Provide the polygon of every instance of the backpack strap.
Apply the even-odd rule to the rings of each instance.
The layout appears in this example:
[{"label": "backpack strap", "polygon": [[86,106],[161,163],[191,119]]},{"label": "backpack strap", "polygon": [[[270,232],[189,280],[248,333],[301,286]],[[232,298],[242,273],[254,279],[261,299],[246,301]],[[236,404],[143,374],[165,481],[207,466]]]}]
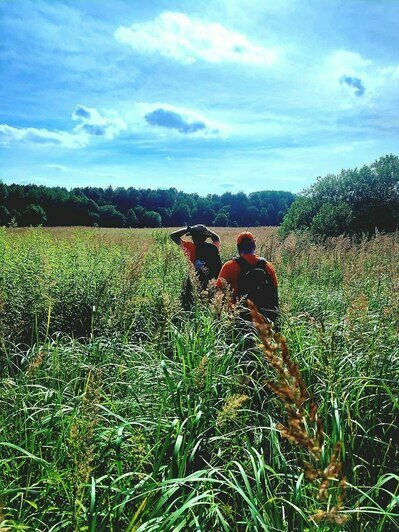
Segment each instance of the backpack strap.
[{"label": "backpack strap", "polygon": [[265,269],[266,273],[269,273],[267,272],[266,263],[266,259],[262,258],[260,258],[255,266],[255,268],[261,268]]},{"label": "backpack strap", "polygon": [[243,275],[250,271],[253,267],[243,258],[240,256],[239,256],[234,259],[234,260],[238,265],[240,269],[239,274],[239,278]]},{"label": "backpack strap", "polygon": [[240,266],[244,265],[242,264],[244,259],[240,256],[236,257],[233,260]]},{"label": "backpack strap", "polygon": [[262,258],[260,258],[256,266],[254,267],[264,269],[266,273],[268,278],[272,285],[274,285],[273,279],[267,266],[267,262],[266,259]]},{"label": "backpack strap", "polygon": [[259,258],[257,262],[253,265],[249,264],[243,257],[239,256],[234,259],[240,268],[239,279],[246,275],[247,273],[256,269],[260,269],[264,270],[270,282],[271,277],[267,267],[267,261],[263,258]]},{"label": "backpack strap", "polygon": [[264,258],[260,258],[254,265],[252,265],[248,262],[247,262],[243,257],[239,256],[234,259],[240,267],[241,271],[242,269],[248,271],[258,268],[263,268],[268,274],[266,266],[266,261]]}]

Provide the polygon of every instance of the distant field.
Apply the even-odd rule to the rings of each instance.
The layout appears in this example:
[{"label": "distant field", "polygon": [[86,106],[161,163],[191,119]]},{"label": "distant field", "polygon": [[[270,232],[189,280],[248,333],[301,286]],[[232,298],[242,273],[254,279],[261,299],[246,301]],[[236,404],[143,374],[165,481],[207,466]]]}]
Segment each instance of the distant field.
[{"label": "distant field", "polygon": [[[290,236],[282,243],[273,227],[253,228],[260,253],[275,264],[279,280],[282,315],[281,327],[290,352],[319,408],[325,439],[321,457],[283,439],[278,425],[286,422],[286,408],[264,383],[277,379],[252,331],[243,334],[236,318],[217,294],[197,294],[192,312],[182,310],[181,291],[190,269],[184,256],[167,236],[173,229],[94,229],[88,228],[0,229],[0,530],[130,530],[134,531],[205,530],[252,530],[299,531],[312,530],[389,531],[399,529],[398,499],[399,383],[399,234],[382,235],[355,243],[341,236],[318,246],[303,236]],[[303,461],[318,461],[322,471],[328,464],[336,442],[343,444],[338,461],[346,478],[346,494],[331,470],[325,498],[320,498],[320,485],[304,474]],[[234,257],[236,228],[217,228],[222,240],[222,259]],[[312,437],[315,429],[306,403],[306,429]]]}]

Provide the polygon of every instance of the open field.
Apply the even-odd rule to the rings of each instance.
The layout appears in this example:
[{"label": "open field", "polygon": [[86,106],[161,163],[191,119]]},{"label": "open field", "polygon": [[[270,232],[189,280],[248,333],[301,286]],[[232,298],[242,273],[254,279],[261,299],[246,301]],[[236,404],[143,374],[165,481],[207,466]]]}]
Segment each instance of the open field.
[{"label": "open field", "polygon": [[[242,530],[301,531],[310,530],[391,531],[398,529],[399,442],[399,234],[381,235],[355,243],[341,236],[318,246],[305,237],[291,236],[281,243],[274,228],[254,228],[260,253],[275,264],[279,278],[282,315],[281,327],[290,353],[318,406],[325,437],[319,467],[327,467],[336,442],[342,443],[342,471],[347,481],[344,495],[333,475],[324,499],[319,497],[319,486],[304,475],[302,462],[310,460],[308,451],[283,439],[277,425],[286,422],[286,408],[264,383],[277,379],[251,332],[243,336],[234,317],[219,298],[198,294],[192,312],[182,310],[180,293],[189,269],[185,258],[168,237],[170,230],[40,229],[0,229],[0,530],[163,530]],[[216,231],[221,235],[223,260],[235,255],[235,229],[225,228]],[[325,519],[311,517],[325,510]],[[305,427],[314,436],[314,427]]]}]

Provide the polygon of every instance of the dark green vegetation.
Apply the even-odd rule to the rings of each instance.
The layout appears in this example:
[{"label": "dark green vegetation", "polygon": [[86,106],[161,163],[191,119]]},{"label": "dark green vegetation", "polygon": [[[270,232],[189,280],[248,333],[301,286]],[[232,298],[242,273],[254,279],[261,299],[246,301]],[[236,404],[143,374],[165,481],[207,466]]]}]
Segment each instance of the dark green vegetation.
[{"label": "dark green vegetation", "polygon": [[[275,379],[258,346],[238,333],[234,318],[217,299],[198,297],[191,313],[182,311],[179,291],[187,272],[187,262],[162,230],[0,230],[0,506],[0,527],[11,530],[130,530],[145,531],[200,530],[303,531],[307,530],[390,531],[399,529],[398,492],[399,301],[398,234],[383,235],[355,244],[345,237],[319,245],[293,235],[279,245],[272,230],[258,230],[258,247],[277,267],[284,316],[282,326],[291,353],[318,405],[325,432],[325,465],[337,440],[343,444],[343,471],[349,483],[342,514],[351,518],[344,526],[326,522],[314,523],[312,515],[335,504],[335,482],[329,489],[331,499],[318,501],[318,488],[305,479],[301,466],[304,452],[283,440],[276,426],[285,419],[281,404],[265,386],[265,379]],[[224,259],[234,254],[234,231],[221,231]]]},{"label": "dark green vegetation", "polygon": [[291,192],[277,191],[265,191],[248,194],[227,192],[220,196],[211,193],[206,197],[180,192],[175,189],[159,190],[109,187],[105,189],[93,187],[76,188],[69,191],[65,188],[33,185],[7,185],[0,182],[0,226],[90,226],[113,227],[172,227],[198,223],[222,227],[271,226],[281,225],[280,234],[284,237],[294,230],[308,230],[315,237],[337,236],[344,233],[350,235],[397,230],[399,225],[399,156],[387,155],[375,161],[372,165],[318,178],[316,183],[296,197]]},{"label": "dark green vegetation", "polygon": [[0,182],[0,226],[14,225],[23,226],[83,226],[120,227],[172,227],[198,223],[220,226],[240,226],[279,225],[295,197],[292,193],[281,191],[267,191],[252,193],[248,195],[242,193],[234,194],[227,192],[220,196],[213,194],[203,197],[178,191],[174,188],[159,190],[109,187],[105,189],[93,187],[76,188],[69,191],[65,188],[33,185],[7,185]]},{"label": "dark green vegetation", "polygon": [[336,236],[345,233],[351,235],[362,233],[373,234],[377,228],[380,231],[396,231],[399,226],[399,157],[392,155],[387,155],[375,161],[372,165],[352,170],[344,170],[338,175],[329,175],[318,179],[316,183],[299,195],[289,209],[281,226],[280,233],[285,237],[291,230],[309,230],[315,237]]}]

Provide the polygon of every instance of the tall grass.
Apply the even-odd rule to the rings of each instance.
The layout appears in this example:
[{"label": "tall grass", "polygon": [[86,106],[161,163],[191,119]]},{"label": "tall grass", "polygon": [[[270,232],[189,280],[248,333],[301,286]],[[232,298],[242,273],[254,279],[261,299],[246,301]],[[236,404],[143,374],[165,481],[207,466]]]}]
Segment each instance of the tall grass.
[{"label": "tall grass", "polygon": [[[286,417],[283,404],[266,385],[276,377],[251,327],[240,325],[220,301],[198,294],[191,312],[181,310],[180,291],[187,273],[187,262],[163,230],[3,230],[0,234],[0,508],[0,528],[15,530],[279,530],[396,530],[399,526],[398,506],[399,374],[398,235],[377,235],[373,240],[354,243],[342,237],[318,246],[302,237],[291,236],[282,244],[270,228],[257,230],[259,249],[277,265],[283,314],[281,328],[292,356],[323,421],[324,444],[321,450],[321,467],[327,467],[335,443],[341,442],[342,471],[348,483],[340,513],[348,522],[314,518],[322,507],[327,513],[335,506],[337,480],[331,477],[331,495],[324,502],[318,501],[319,488],[307,479],[303,463],[309,459],[306,451],[286,440],[278,429]],[[234,229],[222,231],[224,259],[234,254]]]}]

